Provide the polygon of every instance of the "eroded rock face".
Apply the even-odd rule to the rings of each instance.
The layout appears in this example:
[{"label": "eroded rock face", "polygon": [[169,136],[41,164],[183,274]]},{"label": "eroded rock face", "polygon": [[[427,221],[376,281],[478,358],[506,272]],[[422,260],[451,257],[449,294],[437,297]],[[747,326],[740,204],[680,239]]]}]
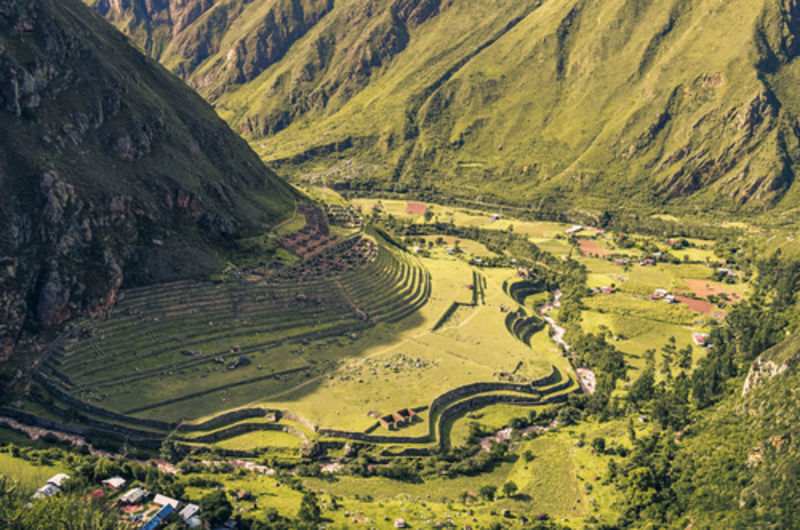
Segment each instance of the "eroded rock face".
[{"label": "eroded rock face", "polygon": [[[197,95],[135,51],[117,31],[95,17],[77,0],[0,0],[0,190],[0,301],[0,360],[6,359],[17,346],[32,341],[48,328],[58,328],[68,319],[83,315],[98,316],[111,310],[124,283],[147,283],[176,279],[187,270],[194,274],[205,274],[210,263],[215,263],[217,246],[243,229],[263,232],[262,223],[270,224],[268,209],[238,208],[263,192],[294,202],[294,193],[270,171]],[[168,9],[188,21],[214,4],[211,0],[146,0],[142,5],[149,11]],[[183,258],[170,248],[188,229],[210,245],[202,261]],[[109,12],[129,9],[137,0],[108,0],[99,6]],[[113,55],[111,63],[97,59]],[[260,212],[254,217],[242,211]]]},{"label": "eroded rock face", "polygon": [[785,362],[777,363],[772,360],[757,359],[751,367],[743,386],[742,397],[763,383],[783,373],[800,361],[800,351],[794,355],[788,358]]}]

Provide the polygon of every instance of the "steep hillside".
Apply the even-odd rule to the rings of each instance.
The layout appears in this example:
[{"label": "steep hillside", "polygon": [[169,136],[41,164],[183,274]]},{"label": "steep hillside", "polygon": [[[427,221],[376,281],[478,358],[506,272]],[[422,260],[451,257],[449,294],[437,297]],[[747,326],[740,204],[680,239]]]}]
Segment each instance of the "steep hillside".
[{"label": "steep hillside", "polygon": [[491,3],[426,0],[371,0],[367,2],[201,0],[124,3],[96,0],[89,2],[203,94],[229,123],[251,140],[263,158],[297,176],[321,177],[345,187],[370,187],[396,191],[437,189],[472,197],[479,196],[554,209],[556,200],[579,199],[582,206],[609,207],[622,197],[706,208],[791,207],[799,196],[794,181],[800,156],[797,96],[800,6],[796,0],[651,0],[501,0]]},{"label": "steep hillside", "polygon": [[295,192],[262,164],[242,139],[235,135],[202,99],[180,81],[127,43],[126,38],[77,0],[1,0],[0,7],[0,179],[4,192],[0,200],[0,308],[0,359],[9,353],[25,331],[51,327],[80,312],[102,313],[113,303],[121,285],[205,274],[219,266],[226,239],[262,230],[293,211]]},{"label": "steep hillside", "polygon": [[688,434],[680,442],[673,470],[673,489],[677,501],[691,517],[697,527],[766,527],[793,528],[797,526],[796,501],[800,468],[799,430],[797,426],[800,380],[797,363],[800,353],[800,334],[795,334],[764,354],[756,364],[775,361],[781,366],[780,373],[764,379],[744,395],[733,395],[688,430]]}]

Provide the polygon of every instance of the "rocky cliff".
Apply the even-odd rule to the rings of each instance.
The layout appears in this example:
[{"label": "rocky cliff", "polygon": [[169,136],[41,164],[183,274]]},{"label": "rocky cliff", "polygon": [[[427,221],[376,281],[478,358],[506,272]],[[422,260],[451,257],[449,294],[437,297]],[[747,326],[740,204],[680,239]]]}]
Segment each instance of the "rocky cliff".
[{"label": "rocky cliff", "polygon": [[295,193],[277,176],[265,168],[243,140],[233,133],[205,102],[177,78],[130,46],[125,37],[77,0],[0,0],[0,184],[3,190],[0,207],[0,358],[5,358],[29,333],[55,327],[76,314],[101,314],[113,304],[121,285],[205,275],[220,265],[228,239],[262,230],[286,216],[293,208]]}]

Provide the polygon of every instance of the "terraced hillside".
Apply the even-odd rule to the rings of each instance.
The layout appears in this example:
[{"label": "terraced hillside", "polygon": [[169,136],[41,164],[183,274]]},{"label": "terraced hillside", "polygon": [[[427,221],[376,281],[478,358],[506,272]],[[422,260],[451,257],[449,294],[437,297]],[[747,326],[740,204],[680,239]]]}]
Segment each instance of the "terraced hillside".
[{"label": "terraced hillside", "polygon": [[[560,403],[579,388],[567,364],[531,349],[532,336],[541,330],[542,322],[524,315],[503,330],[507,315],[494,308],[496,301],[513,302],[496,281],[464,262],[421,260],[391,244],[369,228],[279,272],[234,275],[224,282],[181,281],[152,288],[126,289],[108,318],[77,322],[54,347],[35,377],[30,402],[22,409],[2,409],[0,415],[95,438],[106,438],[146,447],[158,447],[167,436],[187,445],[221,444],[227,450],[295,451],[313,441],[341,444],[349,440],[381,445],[387,455],[412,454],[449,444],[449,424],[471,411],[498,404],[539,408]],[[463,306],[463,314],[438,330],[434,324],[454,305]],[[480,345],[485,339],[494,345],[490,349]]]},{"label": "terraced hillside", "polygon": [[431,285],[424,269],[410,257],[382,245],[367,264],[339,273],[319,278],[213,284],[187,281],[127,291],[108,319],[82,323],[77,337],[50,358],[46,372],[58,388],[81,400],[125,414],[149,413],[164,417],[158,407],[179,404],[181,418],[187,419],[243,404],[239,401],[229,401],[224,397],[229,390],[247,388],[241,399],[247,401],[265,396],[331,368],[332,359],[318,358],[305,350],[310,343],[334,337],[352,342],[359,332],[378,323],[397,322],[417,310],[427,299]]}]

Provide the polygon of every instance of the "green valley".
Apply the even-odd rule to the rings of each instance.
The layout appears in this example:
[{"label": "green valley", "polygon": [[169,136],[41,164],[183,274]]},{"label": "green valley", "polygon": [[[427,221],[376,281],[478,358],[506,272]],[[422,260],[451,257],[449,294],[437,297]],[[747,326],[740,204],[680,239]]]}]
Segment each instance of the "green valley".
[{"label": "green valley", "polygon": [[800,124],[795,92],[800,22],[799,0],[496,0],[490,3],[432,0],[0,0],[0,301],[0,528],[105,529],[540,528],[797,528],[800,246],[797,242]]}]

